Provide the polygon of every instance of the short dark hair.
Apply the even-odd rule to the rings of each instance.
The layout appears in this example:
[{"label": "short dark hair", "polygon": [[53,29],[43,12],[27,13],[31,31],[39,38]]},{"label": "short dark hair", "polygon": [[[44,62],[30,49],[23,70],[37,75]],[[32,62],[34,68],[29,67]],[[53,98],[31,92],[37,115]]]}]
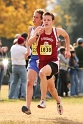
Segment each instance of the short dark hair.
[{"label": "short dark hair", "polygon": [[45,11],[42,9],[37,9],[37,11],[36,9],[34,13],[39,13],[41,16],[41,20],[43,17],[43,15]]},{"label": "short dark hair", "polygon": [[52,17],[52,20],[56,19],[55,18],[53,13],[52,12],[48,12],[48,11],[44,13],[43,16],[48,15]]},{"label": "short dark hair", "polygon": [[28,35],[26,32],[22,33],[21,36],[25,39],[27,39]]}]

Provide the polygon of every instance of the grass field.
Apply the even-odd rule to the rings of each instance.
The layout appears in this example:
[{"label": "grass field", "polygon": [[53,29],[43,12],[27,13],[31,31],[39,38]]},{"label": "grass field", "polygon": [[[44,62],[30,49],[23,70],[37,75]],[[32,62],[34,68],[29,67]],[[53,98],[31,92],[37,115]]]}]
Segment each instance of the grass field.
[{"label": "grass field", "polygon": [[32,114],[31,115],[27,115],[21,112],[21,109],[22,105],[26,105],[26,103],[25,101],[17,100],[9,100],[7,99],[8,91],[8,87],[7,85],[3,85],[2,88],[1,95],[3,100],[1,101],[0,102],[0,124],[83,124],[83,97],[66,97],[62,99],[62,103],[64,108],[64,112],[63,115],[59,115],[57,112],[56,107],[56,103],[54,99],[47,99],[46,103],[47,107],[45,109],[41,109],[37,108],[37,105],[39,101],[39,99],[37,99],[33,100],[31,106],[31,110]]}]

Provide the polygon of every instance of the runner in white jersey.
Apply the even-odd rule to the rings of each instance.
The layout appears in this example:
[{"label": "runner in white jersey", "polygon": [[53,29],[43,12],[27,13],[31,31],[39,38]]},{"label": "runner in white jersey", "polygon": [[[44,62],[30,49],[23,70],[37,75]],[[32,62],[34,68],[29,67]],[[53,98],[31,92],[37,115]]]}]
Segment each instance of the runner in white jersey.
[{"label": "runner in white jersey", "polygon": [[[26,106],[22,106],[22,112],[23,112],[29,115],[30,113],[31,115],[30,107],[33,94],[33,86],[39,71],[38,67],[37,66],[37,62],[36,62],[38,59],[38,57],[36,49],[37,46],[36,43],[33,43],[31,47],[32,47],[32,51],[31,58],[28,65],[28,70],[27,79],[26,94]],[[33,19],[34,26],[30,26],[28,30],[28,38],[30,38],[33,34],[34,30],[39,26],[42,25],[42,16],[44,12],[44,10],[40,9],[38,9],[34,12]]]}]

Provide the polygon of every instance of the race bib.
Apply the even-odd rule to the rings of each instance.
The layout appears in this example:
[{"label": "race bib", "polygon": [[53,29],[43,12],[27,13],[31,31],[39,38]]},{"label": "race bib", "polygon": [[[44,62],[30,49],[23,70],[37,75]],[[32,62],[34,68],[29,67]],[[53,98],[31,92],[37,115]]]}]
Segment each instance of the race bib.
[{"label": "race bib", "polygon": [[40,55],[51,55],[52,53],[52,45],[46,44],[48,45],[41,45],[40,48]]},{"label": "race bib", "polygon": [[37,44],[35,43],[33,44],[32,45],[32,55],[38,55],[37,50]]}]

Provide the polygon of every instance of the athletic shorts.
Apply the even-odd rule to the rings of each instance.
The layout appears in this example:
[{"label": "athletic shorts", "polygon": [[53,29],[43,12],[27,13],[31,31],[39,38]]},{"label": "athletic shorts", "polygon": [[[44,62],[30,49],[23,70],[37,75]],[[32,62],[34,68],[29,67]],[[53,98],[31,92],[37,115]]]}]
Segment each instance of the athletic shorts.
[{"label": "athletic shorts", "polygon": [[48,63],[49,66],[50,64],[50,66],[52,70],[51,74],[49,74],[51,75],[46,77],[48,81],[48,79],[49,79],[58,72],[58,65],[56,63],[52,62]]},{"label": "athletic shorts", "polygon": [[37,66],[37,62],[36,61],[38,60],[34,59],[30,59],[29,61],[27,70],[30,69],[32,69],[38,73],[39,73],[39,68]]}]

